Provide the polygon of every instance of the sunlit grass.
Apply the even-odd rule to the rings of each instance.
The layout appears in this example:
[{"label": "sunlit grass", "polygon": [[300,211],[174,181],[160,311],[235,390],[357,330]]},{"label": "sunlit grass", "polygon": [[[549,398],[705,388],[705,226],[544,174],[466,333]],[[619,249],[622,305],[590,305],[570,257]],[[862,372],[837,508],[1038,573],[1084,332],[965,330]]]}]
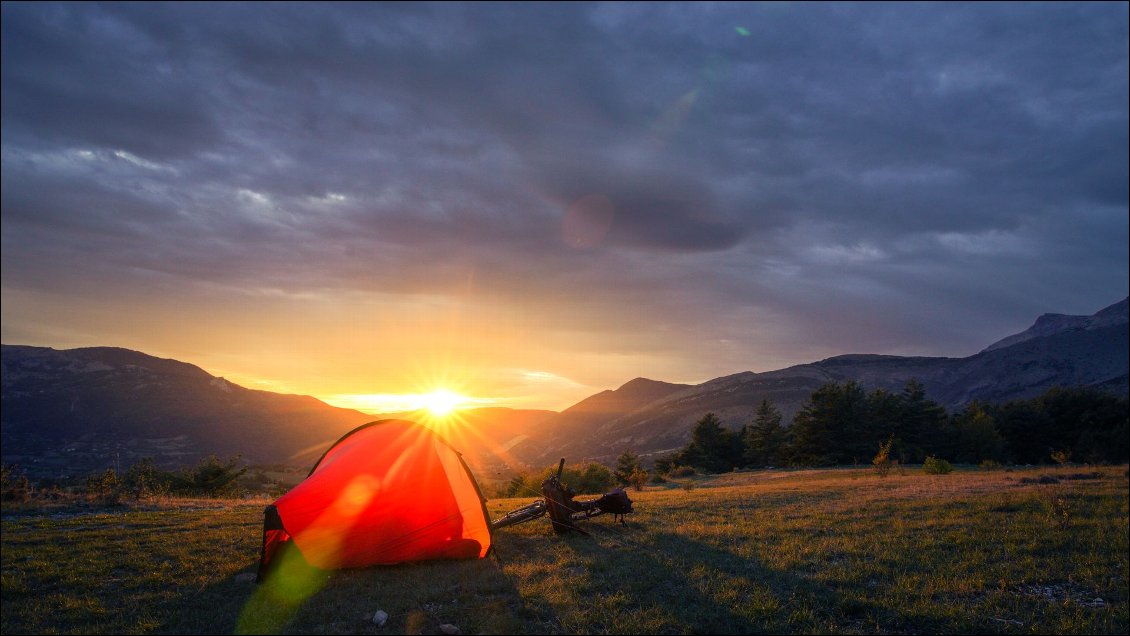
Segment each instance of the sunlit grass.
[{"label": "sunlit grass", "polygon": [[[235,578],[253,571],[259,554],[261,504],[162,511],[114,511],[104,514],[6,516],[3,521],[3,633],[230,633],[235,631],[301,633],[437,633],[440,624],[452,623],[466,633],[1121,633],[1127,631],[1128,513],[1127,470],[1123,467],[1099,469],[1100,478],[1069,479],[1072,469],[1040,469],[924,475],[917,469],[879,479],[870,470],[769,471],[694,478],[690,491],[672,484],[632,493],[636,511],[624,526],[602,517],[582,523],[592,536],[557,536],[545,518],[496,532],[497,558],[324,573],[296,567],[289,581],[261,586]],[[493,516],[528,502],[529,498],[489,502]],[[382,629],[368,620],[378,608],[390,614]],[[1034,477],[1058,474],[1060,483],[1039,484]]]}]

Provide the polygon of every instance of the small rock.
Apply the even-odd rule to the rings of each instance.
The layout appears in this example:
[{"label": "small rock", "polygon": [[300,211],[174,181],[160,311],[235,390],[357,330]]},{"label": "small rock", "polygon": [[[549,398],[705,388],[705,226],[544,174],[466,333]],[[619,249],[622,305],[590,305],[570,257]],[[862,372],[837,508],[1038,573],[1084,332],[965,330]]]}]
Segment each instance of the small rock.
[{"label": "small rock", "polygon": [[388,618],[388,614],[382,610],[377,610],[371,619],[373,623],[380,627],[384,626]]},{"label": "small rock", "polygon": [[252,582],[256,580],[256,573],[250,572],[243,573],[237,574],[234,578],[235,581],[241,583]]},{"label": "small rock", "polygon": [[442,624],[439,628],[441,632],[450,636],[457,635],[461,634],[461,630],[456,626],[452,624]]}]

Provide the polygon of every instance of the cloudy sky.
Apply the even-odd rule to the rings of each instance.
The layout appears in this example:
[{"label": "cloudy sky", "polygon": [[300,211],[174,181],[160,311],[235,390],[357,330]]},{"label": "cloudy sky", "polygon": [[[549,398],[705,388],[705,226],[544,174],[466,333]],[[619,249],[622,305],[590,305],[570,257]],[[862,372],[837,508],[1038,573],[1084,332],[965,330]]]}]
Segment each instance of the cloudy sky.
[{"label": "cloudy sky", "polygon": [[414,393],[444,384],[490,403],[558,409],[636,376],[691,383],[745,370],[765,371],[845,353],[965,356],[1026,327],[1042,312],[1089,314],[1128,296],[1128,4],[439,4],[4,4],[2,21],[2,342],[57,347],[113,345],[192,362],[251,388],[306,393],[343,403],[349,395]]}]

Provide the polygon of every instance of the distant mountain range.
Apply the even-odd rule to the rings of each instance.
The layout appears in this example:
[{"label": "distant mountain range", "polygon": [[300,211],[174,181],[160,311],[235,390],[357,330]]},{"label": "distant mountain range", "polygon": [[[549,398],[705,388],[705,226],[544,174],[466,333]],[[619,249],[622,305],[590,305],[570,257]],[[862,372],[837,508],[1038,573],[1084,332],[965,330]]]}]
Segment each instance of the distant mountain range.
[{"label": "distant mountain range", "polygon": [[[548,438],[543,448],[526,450],[529,460],[541,464],[560,456],[609,460],[630,447],[636,452],[657,453],[678,449],[687,443],[693,424],[707,412],[713,412],[728,426],[735,429],[752,420],[754,410],[763,398],[771,399],[789,422],[815,389],[828,382],[854,380],[869,390],[881,388],[899,392],[912,377],[923,383],[928,396],[953,411],[975,400],[997,402],[1033,397],[1055,386],[1084,386],[1125,395],[1128,391],[1128,322],[1128,300],[1124,300],[1091,316],[1043,315],[1028,330],[996,342],[977,354],[963,358],[914,357],[852,354],[764,373],[743,372],[687,387],[654,383],[653,391],[667,393],[658,399],[637,400],[616,415],[584,421],[567,410],[561,414],[569,434]],[[637,395],[646,380],[636,379],[611,394]]]},{"label": "distant mountain range", "polygon": [[[974,400],[998,402],[1035,396],[1054,386],[1085,386],[1122,394],[1129,392],[1128,299],[1088,316],[1044,314],[1026,331],[1005,338],[964,359],[851,354],[764,373],[743,372],[690,386],[640,378],[585,399],[562,412],[494,408],[463,411],[464,427],[453,429],[452,440],[478,473],[497,475],[524,464],[547,465],[558,458],[611,460],[628,448],[645,455],[678,449],[687,442],[694,423],[709,411],[734,429],[749,421],[762,398],[771,398],[789,422],[814,390],[826,382],[855,380],[868,389],[901,390],[912,377],[920,380],[929,396],[954,411]],[[16,462],[39,474],[78,474],[117,463],[124,468],[140,457],[150,456],[165,464],[188,463],[206,454],[240,454],[252,462],[308,465],[338,437],[359,424],[384,417],[333,407],[308,396],[284,395],[242,388],[188,364],[118,348],[89,348],[60,351],[49,348],[3,345],[0,427],[3,461]],[[395,416],[415,418],[423,414],[409,413]]]},{"label": "distant mountain range", "polygon": [[96,347],[60,351],[48,348],[4,345],[0,349],[2,376],[0,428],[3,462],[20,464],[34,474],[75,475],[117,464],[123,469],[142,457],[151,457],[164,466],[191,463],[208,454],[227,456],[239,454],[251,462],[311,464],[339,435],[374,417],[355,411],[333,407],[311,397],[250,390],[213,376],[194,365],[119,348]]}]

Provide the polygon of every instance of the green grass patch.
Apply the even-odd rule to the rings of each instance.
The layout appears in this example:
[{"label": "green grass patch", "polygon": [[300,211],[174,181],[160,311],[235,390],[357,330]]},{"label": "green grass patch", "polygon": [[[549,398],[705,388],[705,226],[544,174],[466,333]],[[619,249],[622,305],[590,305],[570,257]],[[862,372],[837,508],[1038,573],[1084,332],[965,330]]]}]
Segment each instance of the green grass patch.
[{"label": "green grass patch", "polygon": [[[283,575],[262,586],[246,580],[257,564],[263,502],[191,502],[163,509],[5,511],[2,527],[2,633],[439,633],[439,625],[451,623],[468,633],[1127,633],[1128,482],[1125,467],[1100,469],[1085,479],[1069,479],[1069,469],[962,471],[934,476],[915,468],[880,479],[867,470],[763,471],[694,478],[694,489],[661,486],[631,493],[637,510],[623,526],[606,517],[582,522],[591,535],[554,535],[546,518],[496,532],[496,557],[478,561],[440,562],[333,572],[314,571],[300,563],[285,564]],[[492,517],[532,500],[491,500]],[[369,620],[377,609],[390,615],[383,628]],[[1057,483],[1039,483],[1045,473],[1065,477]]]}]

